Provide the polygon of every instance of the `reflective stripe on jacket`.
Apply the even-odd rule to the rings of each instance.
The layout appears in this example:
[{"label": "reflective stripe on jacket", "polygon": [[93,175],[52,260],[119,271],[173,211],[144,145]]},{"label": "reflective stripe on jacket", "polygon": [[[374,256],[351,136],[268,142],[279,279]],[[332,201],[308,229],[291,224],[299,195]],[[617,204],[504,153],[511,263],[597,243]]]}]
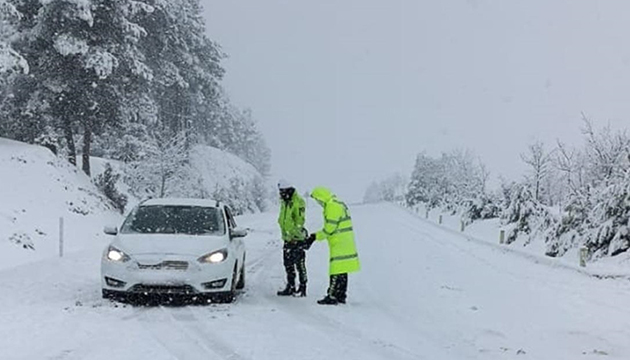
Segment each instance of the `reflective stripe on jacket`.
[{"label": "reflective stripe on jacket", "polygon": [[340,201],[326,188],[318,187],[313,190],[311,197],[317,201],[323,206],[324,224],[323,228],[316,233],[316,240],[322,240],[327,239],[329,244],[329,253],[330,261],[329,274],[333,275],[360,271],[360,264],[355,244],[353,228],[351,217],[347,207],[344,203]]}]

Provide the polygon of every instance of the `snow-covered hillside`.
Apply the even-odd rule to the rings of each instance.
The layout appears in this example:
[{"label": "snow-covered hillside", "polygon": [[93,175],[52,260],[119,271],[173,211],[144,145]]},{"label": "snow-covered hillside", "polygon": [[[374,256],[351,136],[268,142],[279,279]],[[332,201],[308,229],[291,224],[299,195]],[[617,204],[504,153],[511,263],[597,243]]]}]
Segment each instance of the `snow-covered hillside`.
[{"label": "snow-covered hillside", "polygon": [[200,184],[206,196],[226,202],[238,213],[256,212],[266,208],[268,201],[268,189],[262,176],[253,166],[234,155],[210,146],[196,145],[191,151],[190,157],[191,165],[198,173]]},{"label": "snow-covered hillside", "polygon": [[[102,246],[106,240],[102,230],[105,224],[118,224],[122,217],[82,171],[54,155],[46,148],[0,138],[0,269],[59,255],[59,218],[64,217],[64,251],[73,251],[84,248],[95,242]],[[262,177],[254,167],[232,154],[207,146],[195,146],[190,155],[191,165],[202,193],[187,193],[186,196],[213,198],[229,203],[236,212],[253,212],[266,207],[268,190]],[[126,170],[125,164],[100,158],[91,158],[92,174],[94,178],[103,172],[106,164],[110,164],[116,173],[124,174]],[[128,210],[138,202],[129,192],[129,188],[121,179],[115,186],[129,197]]]},{"label": "snow-covered hillside", "polygon": [[53,155],[48,149],[0,138],[0,269],[59,255],[59,219],[64,218],[65,251],[69,252],[84,248],[100,241],[104,236],[102,232],[103,224],[109,222],[118,222],[121,216],[112,208],[87,177],[75,167]]}]

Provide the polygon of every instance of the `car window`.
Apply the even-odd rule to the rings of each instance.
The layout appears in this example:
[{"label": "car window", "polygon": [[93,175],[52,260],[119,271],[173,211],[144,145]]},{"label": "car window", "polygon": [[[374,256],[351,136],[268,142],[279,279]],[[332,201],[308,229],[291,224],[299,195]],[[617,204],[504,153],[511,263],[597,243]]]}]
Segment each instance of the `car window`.
[{"label": "car window", "polygon": [[196,206],[167,206],[157,205],[155,206],[140,206],[128,216],[121,228],[121,233],[162,234],[212,235],[220,235],[225,234],[225,229],[224,220],[220,210],[216,208]]}]

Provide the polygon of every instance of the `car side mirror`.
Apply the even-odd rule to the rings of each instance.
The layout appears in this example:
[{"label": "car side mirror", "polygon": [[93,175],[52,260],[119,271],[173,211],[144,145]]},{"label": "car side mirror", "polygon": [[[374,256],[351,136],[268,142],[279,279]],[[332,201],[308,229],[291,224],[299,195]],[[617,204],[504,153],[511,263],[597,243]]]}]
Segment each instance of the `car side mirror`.
[{"label": "car side mirror", "polygon": [[247,236],[248,234],[248,233],[247,229],[241,228],[235,228],[230,231],[231,238],[243,238]]},{"label": "car side mirror", "polygon": [[104,233],[108,235],[116,235],[118,234],[118,230],[116,226],[105,226],[104,229]]}]

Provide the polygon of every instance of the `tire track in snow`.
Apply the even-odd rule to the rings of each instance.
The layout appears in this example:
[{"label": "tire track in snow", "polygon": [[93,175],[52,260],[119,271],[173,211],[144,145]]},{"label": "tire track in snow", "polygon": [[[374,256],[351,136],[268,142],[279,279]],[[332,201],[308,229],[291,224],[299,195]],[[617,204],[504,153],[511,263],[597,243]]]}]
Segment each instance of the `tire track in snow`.
[{"label": "tire track in snow", "polygon": [[[216,354],[223,360],[247,360],[228,344],[220,339],[219,335],[215,332],[210,330],[205,324],[205,320],[200,317],[198,311],[189,306],[178,308],[166,308],[161,306],[147,309],[137,308],[129,319],[136,319],[151,336],[170,354],[176,359],[180,360],[216,358]],[[262,255],[246,263],[246,271],[249,279],[255,279],[264,267],[265,263],[271,254],[279,249],[270,241],[263,249]],[[228,310],[233,304],[229,304],[224,306]],[[236,298],[235,303],[238,303],[240,296]]]},{"label": "tire track in snow", "polygon": [[208,326],[205,325],[206,322],[198,316],[195,310],[192,307],[188,306],[181,309],[181,312],[166,311],[170,309],[161,308],[168,313],[177,325],[189,335],[199,341],[200,341],[202,346],[209,349],[220,356],[222,359],[229,360],[246,360],[248,359],[242,356],[232,347],[225,341],[220,340],[219,334],[210,330]]},{"label": "tire track in snow", "polygon": [[201,327],[202,319],[195,315],[189,306],[178,308],[166,308],[161,306],[156,308],[140,310],[137,320],[150,335],[172,356],[178,360],[203,360],[219,358],[226,360],[248,360],[238,354],[236,350],[220,338],[218,334],[209,330],[206,326]]},{"label": "tire track in snow", "polygon": [[[266,293],[259,294],[259,298],[275,309],[289,315],[293,319],[299,321],[310,328],[327,335],[333,334],[336,340],[342,338],[346,344],[362,344],[356,349],[369,353],[374,353],[378,354],[380,358],[395,359],[427,359],[409,350],[396,344],[367,336],[360,330],[334,319],[319,312],[312,311],[309,307],[302,307],[298,308],[279,300],[276,295],[265,292]],[[274,268],[277,268],[281,264],[275,263],[271,266],[263,266],[257,277],[263,276],[267,272]],[[315,304],[311,306],[321,306]]]},{"label": "tire track in snow", "polygon": [[179,330],[174,321],[165,316],[161,309],[154,308],[150,309],[138,310],[139,313],[136,319],[141,326],[155,339],[157,343],[165,349],[175,360],[189,360],[214,358],[217,354],[210,349],[206,347],[193,337],[186,333]]}]

